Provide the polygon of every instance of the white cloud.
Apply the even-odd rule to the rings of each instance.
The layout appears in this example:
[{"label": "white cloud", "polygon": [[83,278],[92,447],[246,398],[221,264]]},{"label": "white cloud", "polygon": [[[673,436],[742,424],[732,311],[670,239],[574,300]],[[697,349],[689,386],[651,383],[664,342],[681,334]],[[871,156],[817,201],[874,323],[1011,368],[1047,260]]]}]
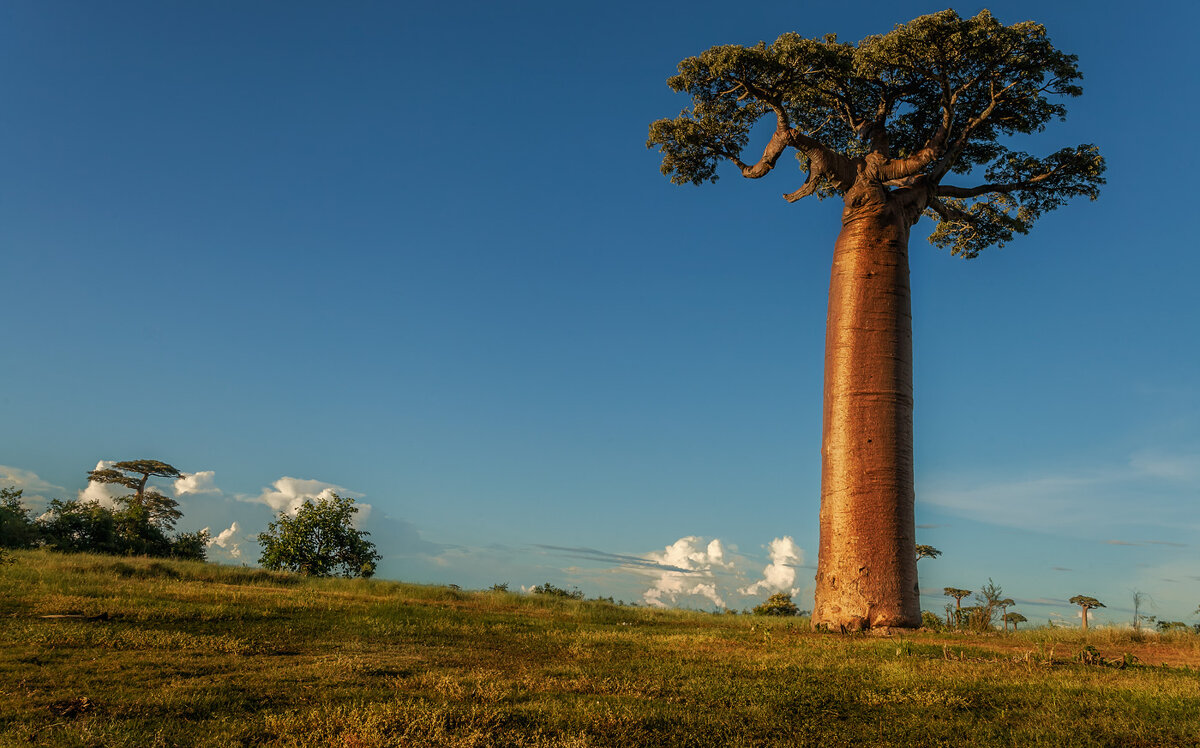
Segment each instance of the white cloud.
[{"label": "white cloud", "polygon": [[[284,476],[274,482],[271,488],[264,488],[261,494],[249,500],[256,502],[265,503],[277,512],[284,511],[295,514],[306,500],[316,501],[330,498],[334,492],[344,497],[356,498],[362,496],[337,485],[317,480],[301,479]],[[369,504],[357,503],[359,510],[355,517],[355,524],[360,525],[368,516],[371,508]]]},{"label": "white cloud", "polygon": [[[132,491],[127,487],[117,484],[105,483],[89,480],[87,486],[78,492],[78,500],[83,501],[94,501],[105,507],[116,507],[116,497],[129,495]],[[96,465],[95,470],[101,470],[111,468],[116,462],[100,460]]]},{"label": "white cloud", "polygon": [[43,480],[34,472],[10,466],[0,465],[0,488],[6,488],[13,487],[23,491],[22,500],[27,503],[33,502],[38,503],[45,502],[52,498],[62,497],[67,493],[66,489]]},{"label": "white cloud", "polygon": [[796,567],[803,564],[803,551],[789,535],[772,540],[768,547],[768,553],[771,563],[763,569],[763,578],[757,582],[738,591],[744,595],[754,595],[766,592],[785,592],[794,596],[800,592],[794,586],[796,579]]},{"label": "white cloud", "polygon": [[231,526],[210,539],[208,543],[210,548],[217,547],[225,550],[230,557],[234,559],[240,559],[242,555],[238,535],[239,527],[238,523],[234,521]]},{"label": "white cloud", "polygon": [[220,489],[215,486],[214,479],[215,471],[201,471],[193,473],[186,474],[176,480],[173,485],[174,492],[177,497],[189,494],[221,493]]},{"label": "white cloud", "polygon": [[720,607],[725,607],[725,602],[718,593],[714,579],[715,573],[728,567],[725,557],[725,549],[719,539],[714,539],[707,543],[701,538],[694,535],[681,538],[661,552],[647,553],[646,558],[670,569],[658,573],[658,577],[650,588],[643,593],[643,599],[648,604],[661,607],[677,603],[681,597],[692,595],[702,596]]}]

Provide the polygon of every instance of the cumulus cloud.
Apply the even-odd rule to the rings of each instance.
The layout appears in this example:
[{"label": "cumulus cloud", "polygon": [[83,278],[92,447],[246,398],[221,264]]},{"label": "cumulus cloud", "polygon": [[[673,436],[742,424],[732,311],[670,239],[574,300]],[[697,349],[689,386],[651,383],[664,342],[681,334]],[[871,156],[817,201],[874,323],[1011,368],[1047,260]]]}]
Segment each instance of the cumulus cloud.
[{"label": "cumulus cloud", "polygon": [[177,497],[189,494],[221,493],[220,489],[215,486],[214,479],[215,471],[201,471],[193,473],[186,474],[176,480],[173,486],[174,493]]},{"label": "cumulus cloud", "polygon": [[[105,483],[89,480],[87,486],[78,492],[78,499],[85,502],[93,501],[103,506],[111,508],[116,507],[115,498],[133,493],[128,487],[117,484]],[[101,460],[96,465],[95,470],[101,470],[111,468],[116,462]]]},{"label": "cumulus cloud", "polygon": [[792,595],[799,594],[799,589],[794,587],[796,579],[796,567],[803,565],[803,551],[789,535],[772,540],[768,547],[770,562],[763,570],[763,578],[748,587],[738,590],[744,595],[753,595],[768,592],[785,592]]},{"label": "cumulus cloud", "polygon": [[232,559],[240,559],[242,555],[239,539],[237,535],[239,528],[238,522],[234,521],[231,526],[211,538],[208,542],[209,548],[217,547],[224,550]]},{"label": "cumulus cloud", "polygon": [[717,571],[728,568],[725,549],[718,538],[705,543],[701,537],[687,536],[666,547],[664,551],[647,554],[647,558],[663,568],[651,587],[642,594],[646,604],[661,607],[676,603],[682,596],[697,595],[706,598],[719,607],[726,607],[723,598],[718,594],[714,578]]},{"label": "cumulus cloud", "polygon": [[[357,498],[362,495],[333,484],[317,480],[295,478],[284,476],[274,482],[271,487],[265,489],[256,497],[250,500],[266,504],[275,512],[284,511],[295,514],[306,500],[316,501],[331,498],[332,494],[336,493],[344,497]],[[368,516],[371,508],[369,504],[357,503],[359,510],[355,517],[355,525],[361,524]]]},{"label": "cumulus cloud", "polygon": [[66,489],[43,480],[34,472],[10,466],[0,465],[0,488],[13,487],[23,491],[22,498],[25,502],[31,502],[40,503],[56,497],[61,497],[68,493]]}]

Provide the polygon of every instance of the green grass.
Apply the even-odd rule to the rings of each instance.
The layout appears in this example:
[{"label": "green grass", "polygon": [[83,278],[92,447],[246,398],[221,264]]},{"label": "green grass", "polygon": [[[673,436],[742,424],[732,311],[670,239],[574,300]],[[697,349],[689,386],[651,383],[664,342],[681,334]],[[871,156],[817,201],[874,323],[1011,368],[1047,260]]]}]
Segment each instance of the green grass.
[{"label": "green grass", "polygon": [[[914,634],[889,638],[812,633],[800,621],[716,615],[378,581],[321,580],[208,564],[18,551],[15,563],[0,568],[0,745],[135,746],[373,746],[382,745],[513,746],[1028,745],[1200,746],[1200,637],[1184,634],[1160,639],[1110,631],[1032,630],[1015,635]],[[1121,669],[1074,659],[1089,644],[1108,660],[1140,659]]]}]

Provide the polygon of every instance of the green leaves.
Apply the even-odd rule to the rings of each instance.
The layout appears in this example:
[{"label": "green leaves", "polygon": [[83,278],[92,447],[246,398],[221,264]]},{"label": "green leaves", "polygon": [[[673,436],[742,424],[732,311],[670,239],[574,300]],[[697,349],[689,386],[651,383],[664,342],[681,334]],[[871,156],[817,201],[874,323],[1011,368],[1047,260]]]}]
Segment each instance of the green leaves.
[{"label": "green leaves", "polygon": [[344,577],[373,576],[376,562],[382,557],[376,552],[374,544],[366,539],[369,533],[352,528],[353,516],[359,511],[352,499],[333,493],[316,501],[306,500],[294,515],[282,511],[265,533],[259,533],[257,540],[263,551],[258,563],[271,570],[287,570],[320,577],[339,575]]},{"label": "green leaves", "polygon": [[[864,179],[876,194],[894,189],[918,187],[928,190],[929,216],[940,222],[931,241],[967,258],[1028,231],[1035,218],[1077,196],[1096,198],[1105,164],[1094,145],[1078,146],[1040,159],[1006,149],[1000,141],[1009,135],[1034,133],[1067,114],[1064,99],[1081,94],[1076,57],[1055,49],[1042,25],[1027,21],[1004,26],[986,10],[969,19],[948,10],[915,18],[885,34],[867,37],[856,45],[841,43],[832,35],[812,39],[786,32],[771,44],[717,46],[682,61],[667,85],[692,99],[677,118],[653,121],[646,144],[662,153],[661,171],[677,184],[716,182],[721,161],[731,161],[746,177],[759,178],[773,169],[783,148],[795,148],[801,169],[816,165],[808,187],[785,196],[791,201],[810,195],[844,194]],[[745,156],[754,124],[765,116],[774,120],[775,132],[757,160]],[[988,184],[980,187],[940,189],[947,174],[972,175],[985,165]],[[880,168],[864,168],[868,154],[880,161]]]},{"label": "green leaves", "polygon": [[749,125],[742,126],[735,122],[712,117],[697,117],[694,112],[686,110],[675,120],[661,119],[651,124],[647,148],[658,144],[663,155],[661,170],[675,184],[689,183],[700,185],[706,181],[717,182],[716,170],[721,159],[735,159],[748,142]]},{"label": "green leaves", "polygon": [[1027,234],[1038,217],[1065,204],[1070,199],[1081,196],[1096,200],[1106,166],[1095,145],[1084,144],[1073,148],[1066,148],[1040,159],[1023,152],[1007,151],[986,170],[987,184],[973,188],[939,187],[940,205],[932,202],[929,214],[940,222],[928,239],[936,246],[950,249],[952,253],[967,258],[975,257],[984,248],[992,245],[1003,246],[1017,234]]}]

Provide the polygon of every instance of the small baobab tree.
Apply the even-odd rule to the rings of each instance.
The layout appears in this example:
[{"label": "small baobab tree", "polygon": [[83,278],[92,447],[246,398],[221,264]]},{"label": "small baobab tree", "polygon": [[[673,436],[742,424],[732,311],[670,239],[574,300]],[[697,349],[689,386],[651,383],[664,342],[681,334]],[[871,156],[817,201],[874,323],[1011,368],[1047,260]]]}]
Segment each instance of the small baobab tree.
[{"label": "small baobab tree", "polygon": [[1082,613],[1082,628],[1086,633],[1088,626],[1088,610],[1096,608],[1106,607],[1105,605],[1093,597],[1081,595],[1077,595],[1069,599],[1070,603],[1081,607]]},{"label": "small baobab tree", "polygon": [[943,554],[941,551],[930,545],[917,544],[915,548],[916,561],[918,561],[924,558],[936,558]]},{"label": "small baobab tree", "polygon": [[1004,619],[1007,628],[1007,623],[1012,622],[1014,633],[1017,629],[1017,625],[1022,622],[1026,622],[1027,618],[1018,612],[1014,611],[1015,612],[1004,614]]},{"label": "small baobab tree", "polygon": [[971,590],[949,587],[944,587],[944,595],[955,598],[956,603],[955,614],[956,620],[961,620],[961,600],[966,597],[972,594]]},{"label": "small baobab tree", "polygon": [[1001,616],[1005,632],[1007,632],[1007,625],[1008,621],[1007,612],[1007,608],[1015,604],[1014,600],[1010,598],[1004,598],[996,601],[996,606],[1001,608],[1002,615]]}]

